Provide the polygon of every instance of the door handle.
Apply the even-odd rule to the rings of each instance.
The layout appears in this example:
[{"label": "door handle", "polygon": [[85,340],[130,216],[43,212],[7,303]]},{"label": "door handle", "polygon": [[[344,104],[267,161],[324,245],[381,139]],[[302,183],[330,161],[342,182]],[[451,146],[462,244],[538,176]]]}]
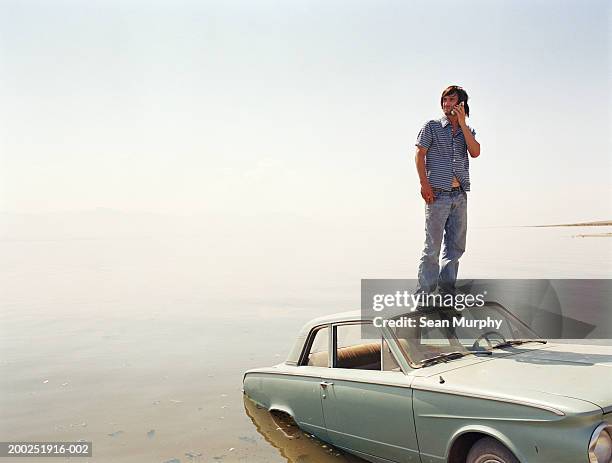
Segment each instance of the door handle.
[{"label": "door handle", "polygon": [[320,386],[325,389],[326,388],[333,385],[333,382],[322,381],[321,383],[320,381]]}]

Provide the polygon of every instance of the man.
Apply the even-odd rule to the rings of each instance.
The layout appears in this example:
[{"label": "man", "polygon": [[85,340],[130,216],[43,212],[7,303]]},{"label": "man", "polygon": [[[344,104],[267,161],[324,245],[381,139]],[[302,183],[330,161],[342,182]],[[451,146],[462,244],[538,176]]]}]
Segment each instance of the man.
[{"label": "man", "polygon": [[[444,115],[441,119],[428,121],[419,132],[416,143],[416,166],[421,186],[421,195],[425,201],[425,244],[419,267],[417,292],[432,293],[438,288],[440,292],[454,294],[460,256],[465,252],[467,224],[467,193],[470,189],[469,166],[468,152],[473,159],[480,155],[480,145],[475,138],[475,131],[467,125],[465,118],[469,116],[468,95],[464,89],[453,84],[443,91],[440,102]],[[442,239],[444,246],[441,265],[438,263]]]}]

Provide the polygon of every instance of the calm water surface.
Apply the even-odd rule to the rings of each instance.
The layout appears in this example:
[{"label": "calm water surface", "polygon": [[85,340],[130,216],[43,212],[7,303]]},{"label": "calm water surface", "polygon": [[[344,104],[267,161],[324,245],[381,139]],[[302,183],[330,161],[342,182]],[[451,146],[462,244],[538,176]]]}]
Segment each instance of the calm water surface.
[{"label": "calm water surface", "polygon": [[[414,278],[422,237],[390,233],[382,240],[374,233],[343,237],[343,231],[309,234],[308,239],[259,235],[250,242],[231,234],[198,236],[164,234],[106,238],[101,236],[6,239],[0,242],[2,297],[0,325],[0,434],[3,441],[93,440],[94,455],[90,462],[181,462],[238,461],[261,462],[357,461],[293,429],[281,431],[268,414],[244,399],[240,389],[244,370],[283,361],[302,323],[315,316],[359,307],[359,278]],[[521,278],[609,278],[612,274],[612,238],[572,238],[593,228],[471,229],[468,248],[460,270],[462,277]]]}]

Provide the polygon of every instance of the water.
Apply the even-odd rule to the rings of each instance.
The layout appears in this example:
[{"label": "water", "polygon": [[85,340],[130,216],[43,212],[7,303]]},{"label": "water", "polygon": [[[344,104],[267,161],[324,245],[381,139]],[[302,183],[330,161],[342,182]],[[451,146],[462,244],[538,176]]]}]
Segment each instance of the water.
[{"label": "water", "polygon": [[[359,307],[360,278],[414,278],[422,240],[420,233],[397,230],[355,229],[349,234],[341,227],[300,226],[290,228],[168,230],[112,234],[61,230],[53,233],[12,234],[0,242],[2,297],[0,325],[0,432],[2,440],[63,441],[83,439],[94,443],[92,462],[238,461],[261,462],[358,461],[300,433],[279,435],[269,415],[245,401],[241,392],[242,373],[249,368],[282,362],[303,322],[315,316]],[[536,229],[520,228],[471,228],[467,252],[461,264],[461,277],[520,278],[609,278],[612,274],[612,238],[573,238],[576,234],[593,233],[593,227]]]}]

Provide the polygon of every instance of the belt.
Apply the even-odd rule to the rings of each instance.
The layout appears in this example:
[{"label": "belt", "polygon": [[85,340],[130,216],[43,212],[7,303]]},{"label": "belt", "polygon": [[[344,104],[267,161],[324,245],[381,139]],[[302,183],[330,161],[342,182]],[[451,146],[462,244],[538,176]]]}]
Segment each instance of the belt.
[{"label": "belt", "polygon": [[432,190],[435,192],[440,192],[444,191],[448,192],[463,191],[464,191],[462,187],[460,186],[456,187],[453,187],[449,190],[438,188],[433,187]]}]

